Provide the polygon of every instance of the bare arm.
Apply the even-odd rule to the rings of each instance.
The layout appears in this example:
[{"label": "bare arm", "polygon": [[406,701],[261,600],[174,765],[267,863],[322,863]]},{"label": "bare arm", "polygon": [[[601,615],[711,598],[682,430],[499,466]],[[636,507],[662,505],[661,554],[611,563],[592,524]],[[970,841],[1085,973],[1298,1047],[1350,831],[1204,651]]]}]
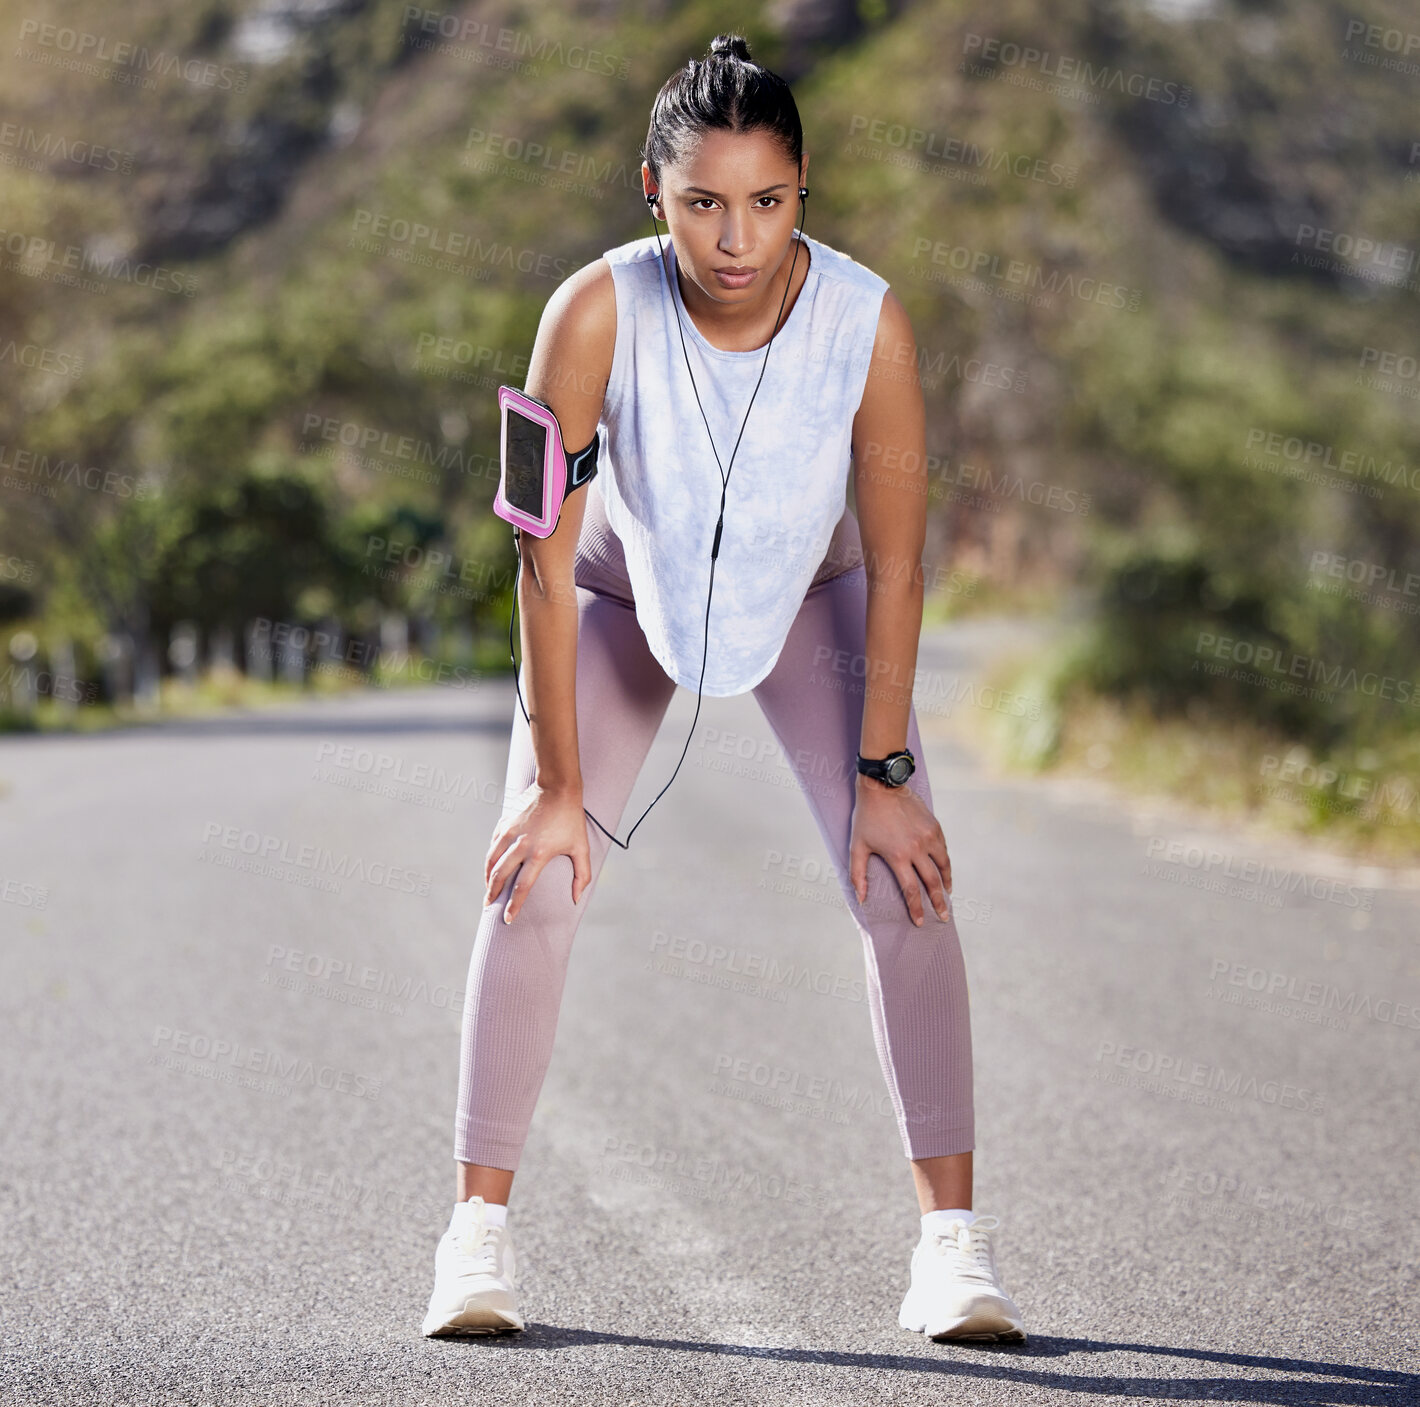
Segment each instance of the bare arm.
[{"label": "bare arm", "polygon": [[914,333],[904,307],[890,289],[884,296],[872,362],[853,430],[854,490],[868,580],[866,691],[860,749],[865,757],[880,757],[905,747],[924,598],[921,561],[925,540],[927,489],[924,403],[916,369]]},{"label": "bare arm", "polygon": [[[575,491],[566,497],[556,529],[545,540],[522,534],[523,571],[518,602],[521,625],[524,697],[530,718],[540,787],[580,795],[582,786],[578,753],[575,689],[578,612],[574,580],[575,553],[585,512],[586,492]],[[550,298],[542,316],[524,390],[553,406],[568,452],[581,450],[595,436],[611,367],[616,321],[614,293],[609,267],[600,259],[573,274]]]},{"label": "bare arm", "polygon": [[[864,705],[859,749],[865,757],[878,758],[906,747],[924,599],[922,563],[928,495],[924,404],[916,367],[916,344],[910,321],[900,301],[889,288],[884,296],[869,374],[853,428],[854,488],[868,584]],[[858,774],[849,854],[851,878],[860,901],[866,900],[868,856],[877,852],[895,873],[914,923],[924,922],[919,878],[939,916],[945,920],[950,915],[945,896],[951,890],[951,869],[945,839],[935,816],[909,785],[895,788]]]},{"label": "bare arm", "polygon": [[[576,670],[579,615],[574,576],[576,549],[585,513],[586,491],[580,488],[565,498],[555,529],[547,538],[520,535],[523,565],[518,592],[523,661],[521,685],[529,717],[536,765],[534,781],[516,811],[501,818],[485,860],[485,905],[489,904],[515,874],[503,921],[512,922],[545,864],[558,855],[568,855],[573,867],[571,902],[578,903],[592,880],[587,822],[583,807],[576,709]],[[568,451],[582,450],[595,436],[612,363],[616,321],[615,298],[610,269],[601,259],[573,274],[549,300],[540,323],[524,390],[553,407]]]}]

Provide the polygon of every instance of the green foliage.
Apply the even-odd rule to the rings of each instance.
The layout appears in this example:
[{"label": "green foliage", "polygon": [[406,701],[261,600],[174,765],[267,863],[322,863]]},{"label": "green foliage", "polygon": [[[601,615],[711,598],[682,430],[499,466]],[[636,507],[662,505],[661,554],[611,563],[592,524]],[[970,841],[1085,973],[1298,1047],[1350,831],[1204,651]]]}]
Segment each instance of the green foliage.
[{"label": "green foliage", "polygon": [[253,617],[292,622],[303,593],[322,586],[334,597],[347,594],[351,571],[331,540],[330,511],[320,487],[301,471],[277,471],[247,473],[231,484],[216,484],[173,514],[183,528],[152,561],[151,595],[155,626],[164,631],[180,621],[192,621],[207,631],[224,626],[238,634]]},{"label": "green foliage", "polygon": [[[505,634],[514,556],[506,525],[491,516],[498,383],[522,384],[544,304],[561,279],[611,246],[647,233],[637,152],[659,83],[720,29],[741,29],[766,63],[803,62],[795,87],[811,157],[808,232],[883,273],[908,308],[926,366],[929,452],[950,476],[974,466],[1090,504],[1069,514],[1001,489],[985,507],[934,491],[935,530],[989,592],[1019,575],[1038,594],[1079,578],[1095,593],[1093,625],[1036,667],[1032,687],[1047,704],[1020,737],[1022,755],[1051,756],[1071,698],[1102,693],[1163,719],[1216,709],[1325,748],[1404,729],[1412,714],[1361,685],[1302,692],[1247,669],[1210,670],[1222,639],[1337,677],[1412,679],[1420,658],[1420,619],[1392,597],[1326,590],[1322,558],[1413,569],[1420,537],[1420,482],[1370,477],[1355,464],[1420,462],[1416,396],[1363,375],[1362,349],[1414,350],[1414,291],[1293,260],[1303,221],[1412,245],[1420,186],[1412,177],[1413,83],[1340,56],[1336,5],[1221,4],[1186,24],[1109,0],[1071,6],[861,3],[838,12],[842,33],[803,51],[758,5],[685,3],[598,17],[558,4],[503,18],[519,37],[626,58],[625,78],[545,57],[520,72],[479,41],[420,49],[403,6],[379,0],[309,26],[289,57],[251,69],[243,91],[170,82],[128,103],[105,82],[17,61],[6,99],[29,125],[132,149],[136,176],[6,168],[0,225],[81,247],[99,234],[198,281],[192,299],[109,278],[101,295],[46,281],[22,264],[0,269],[0,322],[9,337],[83,358],[74,377],[17,366],[0,386],[3,443],[116,473],[146,487],[141,498],[86,491],[0,496],[0,550],[33,565],[34,581],[0,595],[0,614],[91,643],[107,632],[161,632],[180,619],[235,629],[254,616],[370,631],[392,609],[494,641]],[[139,2],[122,13],[81,0],[67,23],[221,61],[242,5]],[[1151,101],[1106,85],[1085,97],[1042,90],[1020,66],[967,58],[983,36],[1184,87],[1190,103]],[[205,218],[238,222],[225,241],[173,220],[203,199]],[[352,112],[365,119],[346,144],[309,144]],[[1270,450],[1271,444],[1318,446],[1330,468]],[[360,238],[386,219],[427,238]],[[1024,394],[993,380],[976,366],[1006,367]]]}]

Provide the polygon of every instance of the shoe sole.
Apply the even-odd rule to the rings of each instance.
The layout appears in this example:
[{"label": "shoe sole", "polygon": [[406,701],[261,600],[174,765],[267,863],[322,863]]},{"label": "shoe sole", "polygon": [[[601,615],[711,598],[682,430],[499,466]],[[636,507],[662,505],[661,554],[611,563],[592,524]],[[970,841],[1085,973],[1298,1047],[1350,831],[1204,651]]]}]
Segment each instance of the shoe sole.
[{"label": "shoe sole", "polygon": [[954,1329],[939,1332],[928,1336],[932,1341],[941,1342],[962,1340],[980,1342],[1024,1343],[1028,1341],[1026,1333],[1023,1329],[1008,1329],[997,1332],[964,1332]]},{"label": "shoe sole", "polygon": [[525,1323],[520,1316],[511,1315],[500,1310],[474,1304],[470,1304],[457,1314],[446,1318],[431,1328],[427,1317],[422,1330],[425,1337],[479,1336],[521,1332],[525,1329]]},{"label": "shoe sole", "polygon": [[[1003,1342],[1024,1343],[1029,1341],[1026,1331],[998,1311],[983,1308],[968,1316],[960,1322],[926,1335],[930,1339],[937,1342],[964,1340],[979,1342]],[[905,1302],[900,1312],[899,1323],[902,1328],[917,1333],[926,1333],[926,1320],[914,1313],[909,1302]]]}]

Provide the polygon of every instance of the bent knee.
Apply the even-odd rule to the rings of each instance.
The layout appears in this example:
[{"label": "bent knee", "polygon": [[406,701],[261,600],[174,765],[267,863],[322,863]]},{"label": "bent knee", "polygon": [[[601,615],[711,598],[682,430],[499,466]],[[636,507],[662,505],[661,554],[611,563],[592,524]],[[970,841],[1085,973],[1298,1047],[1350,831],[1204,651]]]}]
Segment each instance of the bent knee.
[{"label": "bent knee", "polygon": [[508,881],[497,901],[500,919],[516,889],[520,889],[521,896],[518,911],[511,921],[510,927],[516,927],[525,916],[545,919],[576,914],[585,904],[587,893],[583,891],[581,903],[574,905],[572,899],[575,868],[570,855],[560,854],[550,858],[530,882],[524,883],[522,877],[528,868],[526,860]]},{"label": "bent knee", "polygon": [[[852,888],[851,879],[847,882],[847,892],[866,926],[904,923],[916,928],[908,901],[897,875],[885,859],[875,853],[869,856],[866,872],[867,899],[859,904]],[[943,920],[933,906],[931,893],[915,870],[910,870],[908,880],[920,905],[924,930],[931,925],[946,926],[952,919]]]}]

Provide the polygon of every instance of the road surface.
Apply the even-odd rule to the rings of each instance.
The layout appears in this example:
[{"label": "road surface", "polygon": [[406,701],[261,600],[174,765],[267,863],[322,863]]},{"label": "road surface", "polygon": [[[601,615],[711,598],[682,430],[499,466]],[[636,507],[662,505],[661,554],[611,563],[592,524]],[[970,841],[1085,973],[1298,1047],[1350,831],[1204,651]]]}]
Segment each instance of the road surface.
[{"label": "road surface", "polygon": [[[574,949],[556,1050],[511,1202],[528,1332],[505,1340],[423,1340],[418,1331],[451,1198],[459,1007],[515,703],[510,680],[369,694],[108,734],[0,740],[3,968],[5,1306],[0,1388],[5,1403],[248,1404],[1070,1404],[1186,1399],[1322,1405],[1420,1401],[1415,1214],[1420,895],[1269,860],[1259,846],[1028,780],[994,780],[950,738],[946,713],[1001,703],[967,686],[1003,633],[988,623],[928,632],[920,710],[936,809],[950,844],[976,1040],[977,1210],[999,1214],[998,1262],[1031,1334],[1026,1346],[935,1345],[895,1323],[919,1221],[862,1002],[862,952],[808,811],[751,697],[706,700],[686,763],[626,851],[613,849]],[[623,833],[674,769],[696,702],[680,690],[625,816]]]}]

